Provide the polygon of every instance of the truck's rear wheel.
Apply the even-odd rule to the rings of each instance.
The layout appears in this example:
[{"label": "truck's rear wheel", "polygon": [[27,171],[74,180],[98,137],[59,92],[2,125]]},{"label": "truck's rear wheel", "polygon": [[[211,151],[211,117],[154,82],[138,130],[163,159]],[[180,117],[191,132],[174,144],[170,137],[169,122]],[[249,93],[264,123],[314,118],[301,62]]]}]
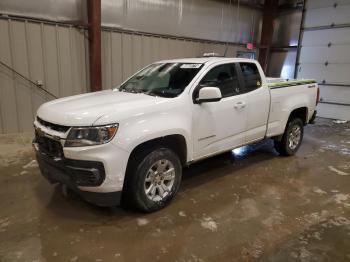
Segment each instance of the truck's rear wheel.
[{"label": "truck's rear wheel", "polygon": [[293,155],[296,153],[300,146],[303,138],[303,121],[299,118],[292,118],[287,124],[287,126],[285,132],[282,137],[281,141],[276,140],[274,141],[274,145],[277,152],[284,156],[288,156]]},{"label": "truck's rear wheel", "polygon": [[133,207],[145,212],[150,212],[158,210],[164,207],[171,201],[178,191],[180,185],[182,173],[182,167],[178,156],[172,151],[166,148],[159,148],[153,150],[144,157],[140,158],[136,157],[128,174],[126,191],[127,202],[133,205]]}]

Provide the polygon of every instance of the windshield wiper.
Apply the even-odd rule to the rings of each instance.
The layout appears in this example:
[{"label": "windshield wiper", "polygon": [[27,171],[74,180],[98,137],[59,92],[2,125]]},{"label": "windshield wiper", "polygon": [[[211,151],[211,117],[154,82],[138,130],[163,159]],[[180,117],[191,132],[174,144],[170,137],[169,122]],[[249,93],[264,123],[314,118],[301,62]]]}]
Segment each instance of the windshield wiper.
[{"label": "windshield wiper", "polygon": [[151,90],[146,93],[147,94],[157,96],[165,97],[170,98],[176,97],[177,95],[177,94],[166,92],[166,90]]},{"label": "windshield wiper", "polygon": [[152,93],[146,90],[139,90],[133,89],[119,88],[119,91],[124,92],[132,93],[137,94],[143,93],[144,94],[151,96],[157,96],[157,94]]},{"label": "windshield wiper", "polygon": [[141,92],[135,89],[129,88],[129,89],[121,87],[118,89],[118,90],[122,92],[135,93],[139,93]]}]

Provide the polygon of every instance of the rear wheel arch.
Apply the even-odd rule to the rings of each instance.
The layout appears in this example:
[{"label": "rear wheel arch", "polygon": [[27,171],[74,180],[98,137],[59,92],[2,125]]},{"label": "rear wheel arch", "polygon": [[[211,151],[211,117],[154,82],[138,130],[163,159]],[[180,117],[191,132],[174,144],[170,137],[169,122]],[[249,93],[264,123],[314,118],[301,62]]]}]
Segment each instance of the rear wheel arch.
[{"label": "rear wheel arch", "polygon": [[276,151],[280,153],[280,155],[286,156],[290,156],[295,154],[299,148],[301,144],[303,137],[303,132],[304,134],[303,128],[304,124],[302,120],[298,117],[294,117],[296,118],[291,118],[288,122],[285,130],[283,135],[278,139],[274,139],[274,144]]},{"label": "rear wheel arch", "polygon": [[296,118],[300,118],[303,122],[304,125],[306,125],[308,121],[308,108],[306,107],[301,107],[294,109],[290,112],[288,120],[286,126],[292,120]]},{"label": "rear wheel arch", "polygon": [[308,122],[308,108],[306,107],[300,107],[293,109],[289,114],[288,118],[285,124],[285,127],[283,133],[272,138],[276,141],[281,141],[285,132],[286,132],[289,123],[294,119],[299,118],[303,123],[303,125],[306,125]]}]

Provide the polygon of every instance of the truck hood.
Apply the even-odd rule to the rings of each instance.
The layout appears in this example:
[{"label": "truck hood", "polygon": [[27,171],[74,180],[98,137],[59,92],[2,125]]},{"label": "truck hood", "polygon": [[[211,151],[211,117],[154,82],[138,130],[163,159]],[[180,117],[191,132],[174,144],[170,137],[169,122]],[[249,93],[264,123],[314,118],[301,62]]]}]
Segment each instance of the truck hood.
[{"label": "truck hood", "polygon": [[120,92],[117,90],[108,90],[97,92],[79,95],[58,99],[52,101],[44,104],[38,109],[37,115],[44,120],[56,124],[68,126],[91,126],[98,120],[103,120],[98,123],[108,124],[117,122],[120,118],[137,113],[144,113],[144,110],[149,107],[162,101],[167,101],[167,98],[155,97],[139,93],[138,94],[132,93]]}]

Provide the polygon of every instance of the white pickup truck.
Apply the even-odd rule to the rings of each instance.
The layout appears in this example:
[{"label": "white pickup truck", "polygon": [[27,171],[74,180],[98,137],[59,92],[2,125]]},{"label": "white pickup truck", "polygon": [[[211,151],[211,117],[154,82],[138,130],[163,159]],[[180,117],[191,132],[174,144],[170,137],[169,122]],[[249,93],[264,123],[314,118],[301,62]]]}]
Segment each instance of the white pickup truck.
[{"label": "white pickup truck", "polygon": [[181,59],[156,62],[144,68],[114,89],[62,98],[43,104],[38,110],[35,122],[35,138],[33,142],[41,172],[51,183],[61,183],[76,191],[88,201],[101,206],[111,206],[126,202],[140,210],[147,212],[155,211],[163,207],[171,201],[179,189],[182,173],[182,167],[199,160],[268,138],[274,139],[276,150],[282,155],[293,155],[299,149],[303,136],[303,127],[314,120],[319,96],[319,90],[316,82],[312,80],[290,81],[266,78],[260,66],[256,61],[247,59],[210,57]]}]

